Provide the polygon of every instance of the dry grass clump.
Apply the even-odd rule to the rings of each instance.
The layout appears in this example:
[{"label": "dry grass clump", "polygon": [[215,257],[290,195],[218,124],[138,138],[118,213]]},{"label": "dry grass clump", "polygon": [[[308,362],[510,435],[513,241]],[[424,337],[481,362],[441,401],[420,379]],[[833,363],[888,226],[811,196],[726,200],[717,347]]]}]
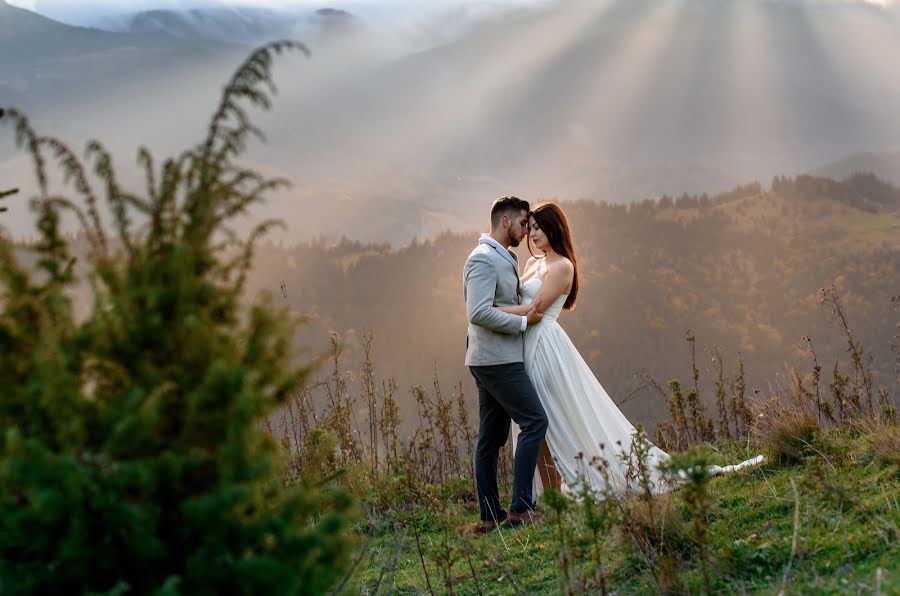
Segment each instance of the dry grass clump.
[{"label": "dry grass clump", "polygon": [[876,455],[885,463],[896,465],[900,470],[900,425],[895,421],[875,421],[864,424],[863,431],[869,438],[871,446]]},{"label": "dry grass clump", "polygon": [[873,442],[875,450],[884,461],[892,463],[900,467],[900,428],[896,425],[890,425],[879,429],[879,434],[875,435],[876,440]]},{"label": "dry grass clump", "polygon": [[764,450],[770,459],[782,463],[800,463],[810,452],[811,446],[816,436],[822,429],[818,416],[812,409],[801,404],[789,405],[784,403],[776,396],[770,400],[756,405],[755,423],[753,427],[753,436],[758,445]]}]

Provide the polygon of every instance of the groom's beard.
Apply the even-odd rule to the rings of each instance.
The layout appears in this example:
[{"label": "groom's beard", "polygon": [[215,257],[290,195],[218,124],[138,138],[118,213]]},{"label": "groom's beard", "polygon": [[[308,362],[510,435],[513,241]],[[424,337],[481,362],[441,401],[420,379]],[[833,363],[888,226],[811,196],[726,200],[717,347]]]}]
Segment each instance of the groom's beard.
[{"label": "groom's beard", "polygon": [[520,243],[520,239],[516,238],[509,229],[507,233],[508,235],[509,243],[510,247],[517,247]]}]

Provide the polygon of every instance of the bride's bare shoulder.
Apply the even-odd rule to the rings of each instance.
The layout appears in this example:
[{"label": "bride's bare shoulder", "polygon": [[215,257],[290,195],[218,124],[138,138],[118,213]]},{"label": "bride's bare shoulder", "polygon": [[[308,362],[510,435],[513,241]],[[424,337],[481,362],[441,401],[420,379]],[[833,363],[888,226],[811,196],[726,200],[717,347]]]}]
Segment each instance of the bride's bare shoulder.
[{"label": "bride's bare shoulder", "polygon": [[574,271],[574,266],[572,262],[567,257],[560,256],[559,258],[548,264],[550,268],[558,269],[562,273],[570,273]]}]

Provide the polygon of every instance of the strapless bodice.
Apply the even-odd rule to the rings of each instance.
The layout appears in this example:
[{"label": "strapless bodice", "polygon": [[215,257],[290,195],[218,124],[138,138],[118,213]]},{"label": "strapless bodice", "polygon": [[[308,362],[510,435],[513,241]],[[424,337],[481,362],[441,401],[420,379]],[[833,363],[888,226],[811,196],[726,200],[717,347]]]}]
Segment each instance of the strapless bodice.
[{"label": "strapless bodice", "polygon": [[[522,286],[523,297],[522,304],[529,304],[533,301],[538,292],[543,280],[539,278],[535,277],[528,280]],[[569,294],[563,294],[551,305],[545,311],[541,323],[551,323],[556,321]]]}]

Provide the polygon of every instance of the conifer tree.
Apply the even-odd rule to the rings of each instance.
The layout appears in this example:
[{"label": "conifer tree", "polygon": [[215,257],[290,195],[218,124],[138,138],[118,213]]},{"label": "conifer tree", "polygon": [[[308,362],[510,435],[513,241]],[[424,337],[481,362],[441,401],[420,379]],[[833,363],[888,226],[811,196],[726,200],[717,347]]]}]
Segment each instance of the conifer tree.
[{"label": "conifer tree", "polygon": [[[83,163],[63,142],[36,134],[23,114],[10,108],[0,118],[14,126],[18,143],[34,158],[38,193],[30,204],[37,218],[37,272],[17,264],[11,239],[0,237],[0,586],[0,593],[289,593],[325,591],[345,567],[351,546],[346,530],[355,509],[347,494],[327,486],[285,486],[280,445],[259,423],[301,386],[310,369],[297,366],[291,347],[294,324],[264,299],[247,308],[242,291],[256,240],[276,223],[265,221],[243,240],[228,224],[285,181],[267,179],[235,162],[250,135],[262,136],[243,111],[246,103],[268,109],[272,93],[271,68],[274,55],[290,49],[309,53],[300,43],[276,42],[252,52],[227,85],[202,143],[157,167],[149,152],[141,148],[138,159],[147,176],[143,196],[119,187],[109,153],[98,142],[89,142]],[[74,261],[60,223],[64,212],[74,213],[90,246],[85,265],[92,292],[92,311],[77,321],[69,293],[75,280]],[[47,174],[52,159],[75,189],[77,199],[50,193]],[[110,208],[112,225],[104,223],[99,203],[103,194]]]}]

